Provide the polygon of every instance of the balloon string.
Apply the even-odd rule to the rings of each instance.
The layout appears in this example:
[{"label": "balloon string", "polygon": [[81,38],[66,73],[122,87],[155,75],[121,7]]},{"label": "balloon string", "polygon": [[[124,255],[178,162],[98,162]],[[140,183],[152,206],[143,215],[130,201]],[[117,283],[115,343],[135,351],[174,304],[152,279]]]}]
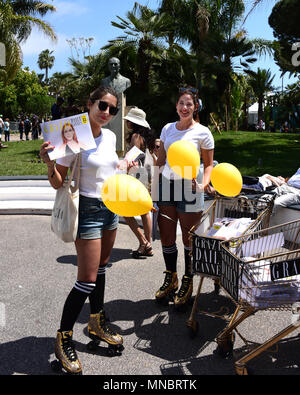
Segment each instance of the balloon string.
[{"label": "balloon string", "polygon": [[[175,221],[175,220],[168,216],[159,212],[158,215],[160,215],[166,218],[167,219],[172,221],[177,224],[178,220]],[[191,229],[186,226],[181,225],[181,227],[182,227],[188,231],[191,231],[189,230]]]}]

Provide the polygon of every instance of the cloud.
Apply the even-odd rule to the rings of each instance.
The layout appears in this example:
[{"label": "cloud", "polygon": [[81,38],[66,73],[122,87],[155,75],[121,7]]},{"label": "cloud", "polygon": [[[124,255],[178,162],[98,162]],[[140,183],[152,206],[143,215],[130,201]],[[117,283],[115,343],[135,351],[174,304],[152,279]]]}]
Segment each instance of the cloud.
[{"label": "cloud", "polygon": [[72,16],[72,17],[76,16],[80,16],[88,12],[88,8],[83,5],[76,2],[60,1],[56,1],[55,4],[57,11],[51,14],[51,16],[49,19],[65,17],[66,16]]},{"label": "cloud", "polygon": [[52,50],[56,53],[62,53],[70,50],[69,46],[66,40],[68,37],[64,34],[60,33],[56,33],[57,37],[57,42],[53,42],[46,36],[41,32],[34,27],[30,36],[25,43],[20,46],[24,55],[37,55],[42,51],[46,49]]}]

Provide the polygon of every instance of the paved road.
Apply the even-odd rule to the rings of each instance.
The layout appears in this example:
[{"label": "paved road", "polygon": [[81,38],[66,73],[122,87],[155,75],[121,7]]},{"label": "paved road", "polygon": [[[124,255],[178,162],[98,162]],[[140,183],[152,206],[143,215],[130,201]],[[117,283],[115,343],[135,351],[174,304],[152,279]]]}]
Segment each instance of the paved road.
[{"label": "paved road", "polygon": [[[184,313],[175,312],[172,305],[165,307],[156,305],[153,300],[154,293],[162,282],[164,270],[159,240],[154,242],[155,257],[137,260],[131,259],[131,249],[137,247],[137,242],[125,224],[120,224],[117,238],[107,275],[106,306],[113,327],[123,335],[125,347],[122,356],[111,358],[107,357],[105,344],[95,353],[87,352],[87,323],[90,307],[86,304],[75,326],[74,338],[85,375],[127,375],[153,375],[157,376],[172,375],[235,375],[234,362],[245,350],[245,343],[237,335],[233,355],[226,360],[214,353],[216,347],[215,336],[225,327],[225,320],[196,313],[200,331],[193,340],[189,337],[185,323],[191,310]],[[0,246],[1,255],[0,262],[0,375],[53,375],[48,363],[54,358],[53,347],[64,300],[74,283],[76,275],[76,257],[73,245],[61,242],[50,230],[50,217],[46,215],[0,215],[0,227],[1,231]],[[300,347],[296,330],[271,353],[265,353],[248,364],[256,374],[283,375],[290,374],[299,374],[299,361]],[[272,336],[291,322],[291,312],[280,312],[260,311],[239,326],[239,331],[245,338],[258,343]],[[223,293],[217,297],[213,295],[213,282],[205,278],[203,291],[197,308],[215,311],[225,304],[232,312],[233,306]],[[183,274],[183,251],[179,249],[179,276]],[[195,288],[199,280],[197,275],[194,280]]]}]

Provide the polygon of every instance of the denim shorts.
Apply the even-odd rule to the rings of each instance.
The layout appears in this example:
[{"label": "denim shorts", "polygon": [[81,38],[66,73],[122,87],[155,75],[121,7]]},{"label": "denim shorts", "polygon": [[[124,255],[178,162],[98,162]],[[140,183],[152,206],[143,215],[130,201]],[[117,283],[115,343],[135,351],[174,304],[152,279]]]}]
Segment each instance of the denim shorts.
[{"label": "denim shorts", "polygon": [[178,180],[170,180],[161,175],[160,174],[159,183],[159,200],[157,203],[158,206],[174,206],[178,212],[185,213],[197,213],[203,211],[204,203],[204,193],[196,193],[192,191],[192,186],[191,180],[186,180],[182,179]]},{"label": "denim shorts", "polygon": [[105,230],[113,230],[117,228],[119,220],[119,217],[108,209],[100,199],[87,197],[80,195],[79,204],[79,217],[78,230],[77,237],[83,239],[97,239],[102,238],[103,232]]}]

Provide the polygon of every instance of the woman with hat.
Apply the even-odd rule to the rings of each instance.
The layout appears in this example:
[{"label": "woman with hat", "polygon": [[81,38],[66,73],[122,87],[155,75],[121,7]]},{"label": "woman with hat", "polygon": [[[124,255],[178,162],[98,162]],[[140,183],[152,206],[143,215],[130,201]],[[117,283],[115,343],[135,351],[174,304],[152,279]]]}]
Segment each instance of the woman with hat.
[{"label": "woman with hat", "polygon": [[[146,115],[144,111],[137,107],[133,107],[124,118],[126,121],[127,127],[130,132],[126,140],[130,149],[135,146],[145,153],[145,155],[139,157],[138,160],[140,167],[133,170],[130,174],[140,178],[141,174],[141,165],[147,170],[147,174],[145,178],[147,178],[144,183],[150,190],[151,178],[151,167],[155,164],[154,160],[154,156],[147,147],[150,143],[151,138],[154,142],[155,138],[149,124],[146,120]],[[129,226],[139,241],[139,246],[137,250],[133,251],[132,257],[137,259],[141,257],[153,256],[153,251],[151,243],[152,222],[150,212],[141,216],[143,225],[144,233],[142,231],[134,217],[124,217],[126,222]],[[149,158],[152,163],[149,164]]]}]

